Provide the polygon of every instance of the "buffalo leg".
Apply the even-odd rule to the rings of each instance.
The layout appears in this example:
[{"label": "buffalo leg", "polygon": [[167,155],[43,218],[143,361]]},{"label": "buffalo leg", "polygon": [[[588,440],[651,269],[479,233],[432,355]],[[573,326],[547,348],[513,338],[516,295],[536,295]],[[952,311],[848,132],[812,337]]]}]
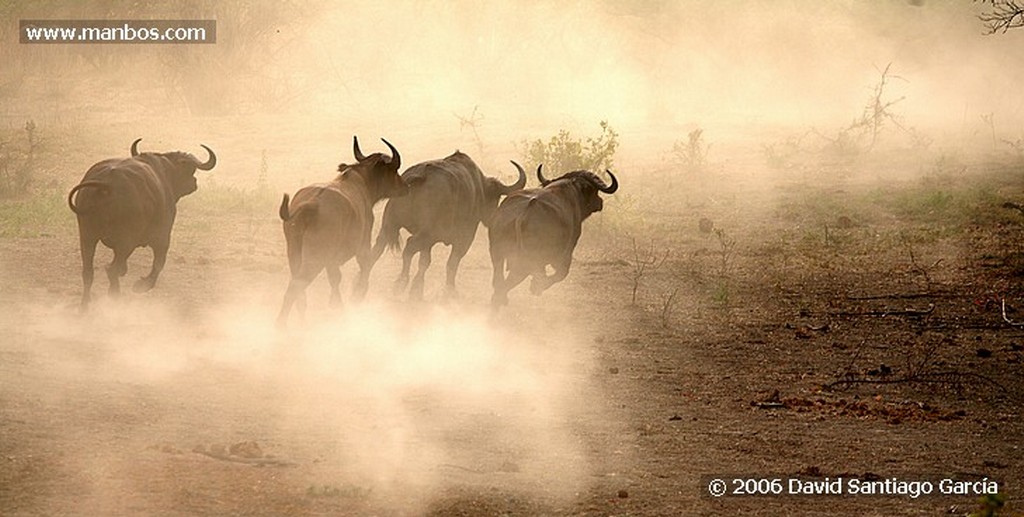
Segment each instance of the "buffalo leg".
[{"label": "buffalo leg", "polygon": [[435,243],[425,238],[420,247],[420,254],[417,272],[412,281],[410,289],[410,299],[415,300],[422,300],[424,296],[424,288],[425,274],[432,261],[432,248]]},{"label": "buffalo leg", "polygon": [[386,244],[382,237],[378,236],[376,243],[366,256],[361,260],[358,254],[356,258],[359,265],[359,274],[357,278],[355,290],[359,299],[363,298],[368,290],[369,278],[373,268],[383,252]]},{"label": "buffalo leg", "polygon": [[379,235],[371,251],[368,264],[370,269],[372,269],[380,258],[382,256],[383,252],[387,245],[384,238]]},{"label": "buffalo leg", "polygon": [[372,255],[372,250],[368,247],[363,251],[357,252],[355,257],[359,270],[353,289],[353,296],[354,300],[359,301],[363,300],[367,294],[369,277],[373,264],[371,263]]},{"label": "buffalo leg", "polygon": [[120,285],[119,281],[120,277],[125,276],[127,272],[127,261],[133,250],[129,248],[114,248],[114,259],[107,268],[107,274],[109,282],[109,295],[116,296],[120,294]]},{"label": "buffalo leg", "polygon": [[492,307],[496,308],[502,305],[508,305],[508,292],[512,289],[520,284],[529,274],[529,272],[516,268],[510,268],[506,277],[505,270],[505,257],[495,254],[492,250],[492,261],[493,271],[492,284],[494,291],[492,298]]},{"label": "buffalo leg", "polygon": [[394,285],[394,292],[397,294],[402,292],[408,284],[412,258],[419,251],[418,246],[419,242],[416,238],[416,235],[412,235],[407,239],[402,258],[403,260],[401,272]]},{"label": "buffalo leg", "polygon": [[456,298],[457,294],[455,281],[460,263],[469,249],[469,245],[453,244],[446,266],[446,285],[445,296],[451,298]]},{"label": "buffalo leg", "polygon": [[493,291],[492,298],[492,306],[497,307],[501,305],[507,305],[508,301],[507,296],[507,292],[504,288],[505,276],[504,271],[505,265],[505,261],[504,257],[497,254],[492,247],[491,252],[492,268],[492,287]]},{"label": "buffalo leg", "polygon": [[323,268],[323,266],[307,266],[303,264],[298,273],[293,275],[290,280],[284,298],[277,320],[278,327],[284,327],[287,323],[289,314],[293,305],[298,301],[300,312],[304,312],[305,302],[305,292],[307,287]]},{"label": "buffalo leg", "polygon": [[571,263],[567,261],[554,265],[554,273],[549,276],[542,270],[539,274],[535,274],[531,282],[531,294],[538,295],[549,288],[554,284],[564,280],[568,275]]},{"label": "buffalo leg", "polygon": [[154,287],[158,277],[162,270],[166,262],[167,253],[169,248],[168,243],[162,243],[152,245],[153,257],[153,261],[150,273],[146,276],[139,279],[133,286],[133,291],[137,293],[143,293],[149,291]]},{"label": "buffalo leg", "polygon": [[[330,299],[330,305],[333,307],[341,306],[340,284],[342,277],[341,270],[339,265],[331,265],[327,267],[327,275],[331,290]],[[300,312],[304,312],[304,296],[299,300],[300,306]]]},{"label": "buffalo leg", "polygon": [[[502,306],[508,304],[508,293],[526,279],[529,275],[529,271],[514,269],[509,271],[501,287],[501,293],[499,297],[497,289],[495,295]],[[492,304],[496,303],[492,298]]]},{"label": "buffalo leg", "polygon": [[300,322],[304,324],[305,320],[307,305],[307,290],[305,289],[298,294],[295,304],[299,314]]},{"label": "buffalo leg", "polygon": [[91,289],[94,278],[94,258],[98,239],[90,236],[88,237],[83,233],[80,237],[80,245],[82,264],[83,293],[81,303],[81,309],[85,310],[91,300]]}]

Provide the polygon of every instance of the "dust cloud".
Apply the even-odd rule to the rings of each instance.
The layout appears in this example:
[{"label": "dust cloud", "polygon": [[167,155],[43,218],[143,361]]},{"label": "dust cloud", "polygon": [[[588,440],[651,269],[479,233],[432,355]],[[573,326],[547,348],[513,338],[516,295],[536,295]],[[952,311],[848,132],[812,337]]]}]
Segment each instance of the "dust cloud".
[{"label": "dust cloud", "polygon": [[[9,6],[9,17],[103,17],[116,13],[125,17],[218,19],[218,42],[213,45],[6,45],[4,83],[18,93],[0,114],[9,121],[43,117],[64,123],[101,121],[118,129],[102,151],[119,150],[138,134],[159,146],[180,146],[207,135],[221,134],[209,144],[230,154],[217,175],[234,184],[250,179],[261,149],[287,161],[273,184],[291,188],[339,160],[351,134],[386,136],[415,160],[431,159],[456,147],[476,152],[485,166],[497,167],[515,152],[513,144],[524,138],[543,138],[564,128],[581,133],[608,119],[622,136],[622,165],[641,169],[697,125],[725,141],[784,128],[834,130],[859,115],[882,69],[892,63],[891,99],[897,99],[904,124],[955,140],[978,129],[980,115],[997,112],[1002,128],[1019,127],[1024,108],[1014,86],[1024,80],[1013,49],[1021,43],[1018,32],[987,37],[977,15],[985,6],[976,2],[728,2],[694,0],[687,2],[517,2],[480,5],[474,2],[391,2],[274,4],[249,9],[236,2],[180,2],[148,7],[116,3],[67,5],[57,13],[41,5]],[[256,134],[231,136],[250,124],[264,129]]]},{"label": "dust cloud", "polygon": [[[315,467],[306,486],[353,486],[405,511],[428,504],[443,487],[494,472],[508,477],[511,489],[536,491],[549,501],[565,501],[584,487],[589,470],[580,441],[565,424],[566,415],[602,405],[584,379],[591,362],[570,329],[557,329],[539,336],[466,307],[403,307],[374,302],[347,307],[341,312],[310,309],[310,321],[286,330],[274,327],[267,308],[241,302],[190,318],[159,300],[118,300],[102,300],[87,318],[60,307],[33,306],[28,312],[24,331],[35,342],[49,344],[24,359],[38,365],[42,382],[27,379],[22,388],[47,399],[50,407],[85,404],[102,414],[113,410],[110,390],[145,394],[142,406],[132,409],[147,423],[118,430],[118,439],[129,450],[116,452],[65,429],[73,459],[90,477],[90,501],[99,508],[112,503],[104,497],[139,482],[128,467],[143,451],[162,448],[181,452],[252,439],[283,462]],[[92,421],[86,427],[104,427]]]},{"label": "dust cloud", "polygon": [[[999,146],[995,135],[1019,142],[1024,114],[1020,54],[1024,30],[987,37],[977,15],[985,3],[960,1],[746,1],[730,0],[582,1],[260,2],[183,0],[156,5],[119,1],[7,3],[1,6],[0,128],[11,142],[30,119],[43,137],[34,191],[63,196],[93,162],[126,153],[132,140],[142,137],[142,150],[202,153],[199,143],[215,149],[219,165],[199,178],[199,192],[181,201],[170,263],[154,293],[101,302],[85,317],[65,306],[81,294],[74,223],[61,198],[54,224],[41,233],[60,241],[41,259],[15,241],[0,267],[8,292],[29,293],[2,322],[14,336],[5,353],[19,376],[0,379],[4,392],[24,395],[16,410],[41,420],[41,435],[69,451],[61,469],[100,514],[121,511],[117,497],[158,492],[150,472],[134,458],[154,445],[172,459],[196,446],[255,441],[273,458],[312,467],[293,486],[371,489],[396,509],[422,509],[446,486],[476,483],[481,473],[502,473],[509,488],[564,502],[612,468],[597,468],[582,429],[615,429],[621,412],[604,414],[607,393],[590,376],[599,362],[591,356],[593,335],[571,316],[526,321],[522,315],[548,311],[564,316],[580,302],[517,292],[509,320],[489,317],[485,234],[479,233],[460,275],[470,300],[448,305],[402,303],[379,292],[396,270],[393,256],[377,268],[369,302],[330,312],[311,294],[308,321],[279,331],[272,319],[288,275],[276,208],[250,195],[258,186],[274,196],[332,177],[339,162],[351,161],[351,137],[358,134],[365,153],[384,151],[380,136],[397,145],[406,166],[464,150],[491,176],[514,177],[507,160],[521,158],[523,141],[549,138],[564,129],[582,138],[607,120],[619,135],[614,167],[623,187],[585,227],[582,244],[621,244],[630,232],[680,236],[696,248],[680,228],[639,228],[648,209],[763,213],[771,208],[728,205],[738,178],[747,185],[768,186],[768,174],[807,173],[810,168],[765,166],[766,150],[803,134],[834,136],[861,115],[886,66],[892,66],[886,92],[901,127],[885,126],[900,153],[913,145],[906,135],[928,135],[932,150],[914,148],[923,157]],[[216,45],[30,45],[13,43],[18,19],[217,19]],[[699,127],[712,146],[711,170],[733,173],[662,182],[682,168],[672,148]],[[626,446],[614,443],[597,455],[630,457]],[[590,252],[591,264],[621,264],[623,259]],[[220,228],[207,216],[225,213],[239,219]],[[436,259],[427,286],[439,278],[444,267]],[[594,282],[574,271],[571,282]],[[202,482],[182,477],[191,491]],[[100,272],[94,291],[107,287]]]}]

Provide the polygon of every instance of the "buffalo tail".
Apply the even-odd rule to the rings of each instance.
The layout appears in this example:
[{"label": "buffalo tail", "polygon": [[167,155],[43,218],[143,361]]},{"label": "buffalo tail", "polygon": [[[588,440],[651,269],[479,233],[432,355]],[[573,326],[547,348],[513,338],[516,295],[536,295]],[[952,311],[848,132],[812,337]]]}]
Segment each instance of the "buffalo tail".
[{"label": "buffalo tail", "polygon": [[80,213],[78,208],[74,202],[75,195],[80,190],[84,188],[97,188],[103,193],[108,193],[110,189],[109,185],[98,181],[85,181],[72,188],[67,197],[67,202],[70,209],[76,214]]}]

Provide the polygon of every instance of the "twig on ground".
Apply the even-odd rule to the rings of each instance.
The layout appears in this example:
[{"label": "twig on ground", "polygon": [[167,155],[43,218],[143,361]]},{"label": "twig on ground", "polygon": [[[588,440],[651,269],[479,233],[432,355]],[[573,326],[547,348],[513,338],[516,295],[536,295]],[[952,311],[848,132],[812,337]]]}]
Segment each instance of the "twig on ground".
[{"label": "twig on ground", "polygon": [[1006,312],[1006,302],[1004,297],[1002,300],[1002,316],[1004,321],[1012,326],[1019,327],[1024,327],[1024,322],[1015,322],[1009,319]]},{"label": "twig on ground", "polygon": [[827,390],[840,387],[847,387],[858,384],[878,385],[915,383],[926,384],[947,384],[962,388],[966,381],[975,380],[995,387],[1004,393],[1008,393],[1006,387],[993,379],[983,375],[971,372],[949,371],[920,373],[885,379],[872,379],[849,377],[835,381],[824,386]]},{"label": "twig on ground", "polygon": [[935,308],[935,304],[930,303],[927,309],[918,309],[886,310],[860,311],[845,311],[829,312],[828,315],[839,316],[920,316],[931,314]]},{"label": "twig on ground", "polygon": [[923,293],[895,293],[872,295],[847,295],[845,299],[859,301],[885,299],[911,299],[924,298],[947,297],[955,296],[951,293],[931,293],[925,292]]}]

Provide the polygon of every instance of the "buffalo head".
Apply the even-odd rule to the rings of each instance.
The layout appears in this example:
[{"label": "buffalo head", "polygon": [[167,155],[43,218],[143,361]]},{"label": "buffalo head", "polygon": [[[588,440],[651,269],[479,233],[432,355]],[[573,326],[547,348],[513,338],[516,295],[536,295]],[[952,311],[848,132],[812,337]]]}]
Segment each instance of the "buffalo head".
[{"label": "buffalo head", "polygon": [[139,138],[133,142],[130,149],[132,157],[149,162],[153,165],[158,164],[166,172],[170,184],[175,196],[179,198],[197,191],[197,182],[194,174],[197,169],[207,171],[211,170],[217,164],[217,158],[214,152],[206,145],[200,144],[207,152],[209,156],[206,162],[201,162],[192,154],[178,151],[163,153],[138,153],[138,143],[143,139]]},{"label": "buffalo head", "polygon": [[385,139],[381,139],[391,151],[391,156],[380,153],[375,153],[367,156],[362,153],[356,136],[353,136],[353,153],[358,163],[349,165],[344,163],[339,165],[339,172],[345,173],[352,170],[358,171],[377,198],[386,197],[398,197],[408,194],[408,186],[398,173],[401,166],[401,157],[398,150]]},{"label": "buffalo head", "polygon": [[611,194],[617,191],[618,187],[617,179],[610,170],[605,170],[611,179],[611,185],[607,184],[594,173],[582,170],[570,172],[552,180],[543,177],[541,164],[537,170],[537,177],[543,187],[560,184],[564,182],[577,190],[588,215],[603,209],[603,202],[597,192]]}]

